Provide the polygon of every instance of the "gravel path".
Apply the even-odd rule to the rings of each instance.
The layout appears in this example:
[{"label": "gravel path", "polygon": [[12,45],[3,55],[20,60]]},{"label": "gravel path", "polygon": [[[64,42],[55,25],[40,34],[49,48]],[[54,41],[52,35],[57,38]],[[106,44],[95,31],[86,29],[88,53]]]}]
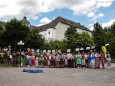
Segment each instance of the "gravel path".
[{"label": "gravel path", "polygon": [[[26,68],[23,68],[0,68],[0,86],[115,86],[115,64],[112,64],[112,67],[109,69],[94,69],[80,68],[38,68],[40,69],[41,69],[45,72],[43,73],[27,73],[21,71],[24,69]],[[25,69],[39,69],[37,68],[27,68]]]}]

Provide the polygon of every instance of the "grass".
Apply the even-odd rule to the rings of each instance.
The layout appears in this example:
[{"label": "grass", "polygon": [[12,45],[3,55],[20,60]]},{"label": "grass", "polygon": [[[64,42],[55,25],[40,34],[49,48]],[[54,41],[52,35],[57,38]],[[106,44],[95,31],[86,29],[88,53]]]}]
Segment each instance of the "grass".
[{"label": "grass", "polygon": [[0,67],[6,68],[7,67],[12,67],[12,64],[10,64],[0,63]]}]

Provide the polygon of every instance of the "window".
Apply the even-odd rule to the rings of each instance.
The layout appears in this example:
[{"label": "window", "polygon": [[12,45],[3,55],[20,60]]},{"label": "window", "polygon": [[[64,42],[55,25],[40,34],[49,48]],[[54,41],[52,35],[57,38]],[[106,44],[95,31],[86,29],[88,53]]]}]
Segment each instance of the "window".
[{"label": "window", "polygon": [[50,34],[50,31],[47,33]]}]

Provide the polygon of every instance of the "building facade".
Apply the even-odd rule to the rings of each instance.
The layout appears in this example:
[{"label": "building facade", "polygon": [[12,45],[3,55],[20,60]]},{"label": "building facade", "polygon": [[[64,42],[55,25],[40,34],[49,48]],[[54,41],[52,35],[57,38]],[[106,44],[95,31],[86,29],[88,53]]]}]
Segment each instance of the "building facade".
[{"label": "building facade", "polygon": [[47,42],[56,40],[60,40],[61,41],[65,39],[65,35],[64,35],[67,30],[68,27],[69,29],[70,25],[76,26],[76,29],[78,33],[88,33],[91,37],[91,31],[87,28],[79,23],[74,22],[70,20],[60,17],[57,17],[57,18],[48,24],[37,27],[37,29],[41,30],[40,31],[40,34],[44,37]]}]

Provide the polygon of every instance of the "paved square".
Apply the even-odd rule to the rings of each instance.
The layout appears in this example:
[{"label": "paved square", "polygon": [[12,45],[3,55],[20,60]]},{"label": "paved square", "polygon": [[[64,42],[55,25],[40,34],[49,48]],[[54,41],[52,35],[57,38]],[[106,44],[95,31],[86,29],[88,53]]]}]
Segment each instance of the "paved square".
[{"label": "paved square", "polygon": [[93,69],[81,68],[83,69],[79,68],[27,68],[25,69],[41,69],[45,72],[43,73],[28,73],[22,72],[22,70],[26,68],[5,68],[0,68],[0,86],[115,86],[115,64],[112,64],[112,67],[109,69]]}]

